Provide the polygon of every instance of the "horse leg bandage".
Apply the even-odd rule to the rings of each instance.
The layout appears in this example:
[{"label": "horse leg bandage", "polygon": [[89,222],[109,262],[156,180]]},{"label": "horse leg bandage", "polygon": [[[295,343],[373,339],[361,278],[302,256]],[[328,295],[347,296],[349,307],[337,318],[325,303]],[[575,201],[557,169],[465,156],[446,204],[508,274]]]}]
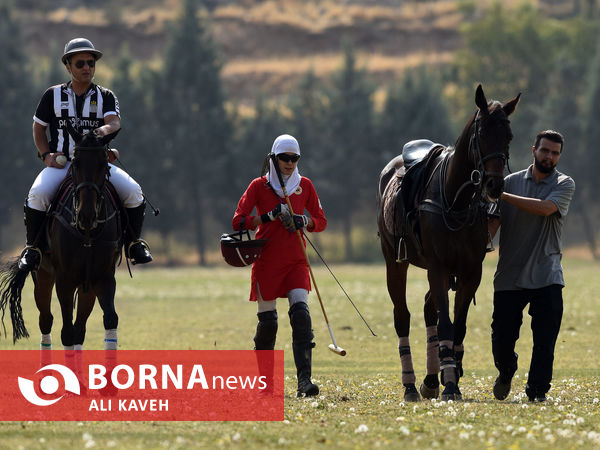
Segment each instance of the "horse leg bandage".
[{"label": "horse leg bandage", "polygon": [[464,354],[464,346],[465,345],[461,344],[460,345],[456,345],[454,346],[454,350],[457,367],[458,372],[458,376],[459,378],[463,376],[463,373],[462,362]]},{"label": "horse leg bandage", "polygon": [[454,358],[453,342],[449,340],[444,340],[440,342],[439,352],[440,360],[440,366],[442,373],[442,384],[446,385],[447,383],[451,382],[457,384],[456,369],[456,362]]},{"label": "horse leg bandage", "polygon": [[426,352],[426,357],[427,375],[437,375],[440,370],[439,345],[439,341],[437,331],[437,326],[433,325],[426,328],[427,339]]},{"label": "horse leg bandage", "polygon": [[107,350],[117,350],[117,329],[107,329],[109,330],[105,330],[104,349]]},{"label": "horse leg bandage", "polygon": [[52,338],[50,333],[48,334],[42,334],[41,336],[40,349],[43,350],[51,350],[52,348]]},{"label": "horse leg bandage", "polygon": [[416,381],[416,377],[414,371],[409,341],[409,337],[408,336],[404,337],[399,337],[399,351],[402,369],[402,385],[410,384],[414,384]]}]

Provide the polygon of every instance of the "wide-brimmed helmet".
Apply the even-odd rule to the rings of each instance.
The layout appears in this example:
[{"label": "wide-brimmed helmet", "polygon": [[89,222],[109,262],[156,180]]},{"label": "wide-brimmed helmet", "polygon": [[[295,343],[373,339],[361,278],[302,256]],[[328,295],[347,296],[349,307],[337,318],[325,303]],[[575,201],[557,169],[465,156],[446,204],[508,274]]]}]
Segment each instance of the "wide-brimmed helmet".
[{"label": "wide-brimmed helmet", "polygon": [[85,52],[90,53],[95,56],[96,61],[102,57],[103,53],[96,49],[95,48],[91,41],[85,38],[76,38],[71,40],[65,45],[63,54],[62,59],[63,64],[66,64],[68,58],[76,53],[80,53]]},{"label": "wide-brimmed helmet", "polygon": [[[222,255],[228,264],[235,267],[242,267],[250,265],[256,261],[260,256],[263,246],[267,243],[267,239],[251,239],[249,230],[228,234],[223,234],[220,239]],[[246,240],[243,239],[246,235]]]}]

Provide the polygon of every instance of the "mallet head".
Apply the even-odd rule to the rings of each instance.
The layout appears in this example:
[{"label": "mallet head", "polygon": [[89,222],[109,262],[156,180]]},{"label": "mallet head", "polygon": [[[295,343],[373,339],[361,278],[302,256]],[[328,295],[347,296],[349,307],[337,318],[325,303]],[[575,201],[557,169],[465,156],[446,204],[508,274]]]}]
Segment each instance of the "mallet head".
[{"label": "mallet head", "polygon": [[346,351],[340,347],[338,346],[334,346],[333,344],[329,344],[329,349],[333,352],[341,356],[345,356],[346,355]]}]

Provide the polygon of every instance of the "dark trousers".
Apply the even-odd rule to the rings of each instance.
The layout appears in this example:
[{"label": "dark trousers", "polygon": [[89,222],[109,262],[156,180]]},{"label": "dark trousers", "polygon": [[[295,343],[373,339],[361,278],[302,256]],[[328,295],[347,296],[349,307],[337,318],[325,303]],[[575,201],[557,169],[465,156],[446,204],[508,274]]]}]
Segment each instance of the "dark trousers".
[{"label": "dark trousers", "polygon": [[552,285],[544,288],[512,291],[499,291],[494,293],[494,308],[492,322],[492,349],[495,365],[501,376],[508,378],[512,377],[517,369],[517,360],[518,356],[514,351],[523,319],[523,310],[529,304],[528,312],[531,317],[531,326],[533,338],[533,349],[526,392],[529,397],[545,394],[550,388],[550,383],[552,376],[555,343],[559,332],[563,310],[562,285]]}]

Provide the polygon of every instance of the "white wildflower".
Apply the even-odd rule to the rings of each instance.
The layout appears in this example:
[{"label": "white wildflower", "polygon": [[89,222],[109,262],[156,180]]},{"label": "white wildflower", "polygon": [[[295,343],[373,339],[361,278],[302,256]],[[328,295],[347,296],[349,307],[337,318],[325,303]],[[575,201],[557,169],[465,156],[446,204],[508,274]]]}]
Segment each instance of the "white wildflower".
[{"label": "white wildflower", "polygon": [[361,424],[353,431],[356,433],[366,433],[368,430],[368,426],[365,424]]}]

